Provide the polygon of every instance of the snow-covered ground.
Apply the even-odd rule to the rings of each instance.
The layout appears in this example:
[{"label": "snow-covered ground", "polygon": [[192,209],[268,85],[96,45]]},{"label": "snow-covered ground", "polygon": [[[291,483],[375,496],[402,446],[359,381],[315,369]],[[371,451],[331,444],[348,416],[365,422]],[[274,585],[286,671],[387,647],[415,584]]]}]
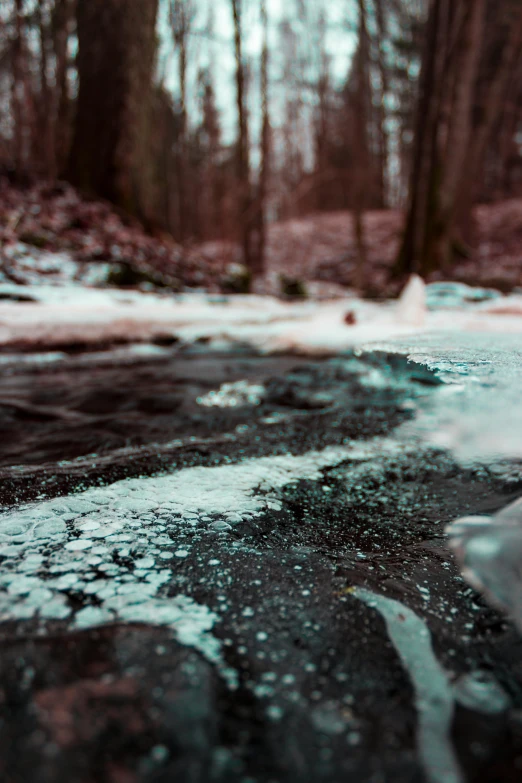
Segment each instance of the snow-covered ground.
[{"label": "snow-covered ground", "polygon": [[330,354],[373,341],[435,331],[466,332],[522,333],[522,295],[489,298],[489,292],[483,292],[485,301],[473,302],[473,290],[458,284],[451,284],[442,297],[436,287],[425,288],[421,280],[413,277],[399,301],[379,303],[364,301],[352,295],[330,301],[284,302],[268,296],[244,296],[224,297],[199,294],[167,295],[67,285],[18,286],[4,283],[0,288],[0,346],[49,347],[77,342],[92,344],[119,341],[147,341],[159,336],[171,336],[185,343],[207,338],[211,344],[248,343],[264,352],[294,351],[319,355]]},{"label": "snow-covered ground", "polygon": [[264,353],[294,352],[311,356],[332,355],[348,350],[400,353],[436,373],[447,384],[443,394],[430,398],[429,407],[417,416],[415,426],[434,444],[452,449],[463,459],[498,456],[513,457],[522,456],[522,414],[519,403],[519,391],[522,380],[522,294],[503,295],[487,289],[475,289],[456,283],[424,285],[421,279],[413,276],[399,300],[378,303],[365,301],[354,295],[328,301],[285,302],[269,296],[218,296],[201,293],[166,295],[68,285],[0,286],[0,345],[4,350],[2,365],[25,360],[19,349],[41,352],[38,360],[51,363],[63,359],[65,355],[51,348],[76,343],[102,346],[119,340],[134,344],[119,353],[161,355],[164,349],[149,343],[157,338],[177,340],[182,345],[204,340],[208,350],[247,344]]}]

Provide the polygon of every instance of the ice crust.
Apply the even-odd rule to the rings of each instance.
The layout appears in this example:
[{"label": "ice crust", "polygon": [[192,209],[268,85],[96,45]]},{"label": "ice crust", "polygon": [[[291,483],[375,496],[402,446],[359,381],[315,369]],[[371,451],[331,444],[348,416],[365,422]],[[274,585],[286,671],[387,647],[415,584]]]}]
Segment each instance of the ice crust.
[{"label": "ice crust", "polygon": [[[44,628],[49,621],[65,622],[68,627],[83,629],[114,622],[144,622],[170,627],[181,643],[193,646],[219,667],[231,682],[234,677],[222,661],[220,641],[210,633],[220,617],[182,592],[172,596],[172,585],[182,562],[190,569],[207,570],[196,545],[202,538],[210,535],[216,554],[223,548],[233,553],[235,543],[226,532],[262,514],[267,509],[277,510],[282,505],[275,491],[301,479],[320,480],[323,468],[337,465],[348,459],[356,462],[370,458],[375,453],[397,448],[396,444],[379,439],[356,447],[329,448],[299,456],[279,456],[248,460],[233,465],[188,468],[167,476],[123,480],[103,488],[89,489],[79,494],[23,506],[0,516],[0,554],[4,559],[0,582],[0,621],[32,620]],[[74,612],[72,599],[83,607]]]}]

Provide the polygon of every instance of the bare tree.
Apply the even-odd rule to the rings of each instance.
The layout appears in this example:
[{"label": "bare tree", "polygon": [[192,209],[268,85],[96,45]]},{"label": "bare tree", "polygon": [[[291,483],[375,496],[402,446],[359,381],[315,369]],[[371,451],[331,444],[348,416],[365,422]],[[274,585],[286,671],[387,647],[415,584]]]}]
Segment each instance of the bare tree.
[{"label": "bare tree", "polygon": [[41,151],[41,171],[44,176],[51,179],[56,175],[55,160],[55,147],[53,133],[53,111],[49,78],[47,19],[47,3],[43,0],[38,0],[37,14],[40,48],[40,91],[38,111],[38,129],[40,137]]},{"label": "bare tree", "polygon": [[268,19],[266,0],[261,0],[260,11],[263,34],[260,75],[261,87],[261,155],[256,202],[255,203],[256,217],[255,221],[256,237],[252,267],[255,276],[262,277],[265,272],[266,226],[266,216],[269,174],[270,170],[270,130],[268,66],[269,66]]},{"label": "bare tree", "polygon": [[379,181],[379,198],[382,207],[388,203],[388,178],[389,156],[389,142],[386,124],[387,115],[386,108],[389,90],[389,78],[386,64],[384,46],[387,35],[386,16],[382,0],[374,0],[377,31],[377,39],[375,45],[380,85],[379,86],[379,97],[377,113],[378,117]]},{"label": "bare tree", "polygon": [[454,88],[451,103],[451,112],[446,132],[445,147],[441,161],[440,183],[438,187],[433,244],[433,249],[428,248],[428,257],[432,256],[431,265],[437,269],[447,269],[452,259],[453,243],[458,191],[465,174],[465,158],[471,139],[473,101],[482,44],[485,7],[485,0],[472,0],[467,8],[462,9],[463,20],[458,56],[454,57],[454,66],[452,76],[454,80]]},{"label": "bare tree", "polygon": [[325,8],[321,5],[318,10],[317,21],[317,27],[314,45],[316,51],[317,69],[316,98],[317,105],[316,112],[315,139],[315,184],[318,209],[328,209],[331,205],[331,200],[327,197],[331,188],[328,182],[329,156],[331,141],[330,137],[331,123],[331,95],[332,91],[330,69],[330,59],[326,45],[326,38],[327,22]]},{"label": "bare tree", "polygon": [[367,107],[369,96],[369,43],[365,5],[364,0],[358,0],[359,18],[358,46],[355,58],[356,91],[355,97],[354,138],[354,153],[355,157],[353,178],[354,186],[353,209],[353,220],[357,254],[355,284],[357,289],[362,290],[364,286],[364,280],[367,263],[367,254],[364,233],[364,212],[366,204],[366,191],[368,187],[367,173],[369,160],[367,131],[368,123],[368,116]]},{"label": "bare tree", "polygon": [[278,204],[280,217],[285,218],[298,214],[300,202],[295,199],[296,191],[303,181],[306,141],[303,136],[304,116],[304,83],[303,64],[299,49],[299,37],[296,29],[296,20],[291,14],[291,6],[286,6],[284,15],[279,24],[279,36],[278,47],[282,56],[282,67],[281,82],[284,87],[284,100],[283,117],[279,132],[278,188],[279,192]]},{"label": "bare tree", "polygon": [[187,176],[188,172],[187,161],[187,71],[189,40],[195,16],[195,10],[192,0],[169,0],[169,17],[173,39],[177,49],[178,57],[178,73],[180,96],[179,127],[176,142],[177,192],[178,218],[176,230],[177,237],[181,242],[185,237],[187,229],[187,217],[188,187]]},{"label": "bare tree", "polygon": [[214,239],[219,236],[226,236],[227,230],[227,222],[223,208],[223,198],[225,187],[220,169],[221,135],[221,129],[219,112],[217,107],[211,69],[206,69],[199,74],[199,82],[201,93],[201,128],[202,142],[201,191],[202,195],[200,215],[199,219],[203,227],[204,237]]},{"label": "bare tree", "polygon": [[155,28],[158,0],[77,0],[77,10],[79,91],[74,135],[69,166],[69,176],[72,182],[84,190],[106,198],[146,221],[150,220],[151,180],[149,130],[153,72],[156,48]]},{"label": "bare tree", "polygon": [[15,0],[15,32],[12,44],[12,74],[11,97],[11,111],[13,119],[14,129],[13,135],[14,139],[14,162],[15,168],[18,173],[22,172],[25,160],[24,149],[24,139],[25,135],[24,120],[25,55],[25,45],[23,21],[24,4],[22,0]]},{"label": "bare tree", "polygon": [[68,44],[74,16],[73,0],[56,0],[52,12],[52,26],[53,48],[55,64],[55,84],[54,107],[55,125],[54,131],[55,155],[55,169],[58,175],[62,175],[66,165],[68,151],[70,146],[71,128],[71,102],[69,91],[68,71],[69,67]]},{"label": "bare tree", "polygon": [[[508,95],[509,84],[517,70],[518,64],[522,62],[522,9],[516,9],[513,15],[509,33],[492,77],[484,89],[479,105],[478,120],[473,124],[471,140],[466,149],[464,169],[465,173],[460,183],[456,224],[460,233],[458,240],[467,243],[473,242],[472,208],[477,196],[486,154],[495,124],[503,114],[503,105]],[[516,133],[516,126],[511,125],[509,133],[509,121],[502,123],[509,138],[513,139]],[[508,120],[507,112],[504,119]]]},{"label": "bare tree", "polygon": [[243,254],[243,261],[254,277],[261,271],[254,267],[254,257],[252,243],[253,238],[252,225],[252,209],[248,113],[246,99],[246,89],[245,66],[243,59],[243,27],[242,23],[243,9],[242,0],[231,0],[234,29],[234,47],[236,71],[236,99],[238,122],[238,133],[236,155],[236,173],[238,185],[238,213],[239,229]]},{"label": "bare tree", "polygon": [[410,188],[410,200],[403,240],[395,271],[399,274],[417,271],[425,275],[436,269],[447,268],[452,258],[458,194],[465,172],[465,157],[471,138],[471,118],[482,40],[485,5],[485,0],[461,0],[450,5],[448,0],[433,0],[427,25],[427,35],[422,69],[414,154]]}]

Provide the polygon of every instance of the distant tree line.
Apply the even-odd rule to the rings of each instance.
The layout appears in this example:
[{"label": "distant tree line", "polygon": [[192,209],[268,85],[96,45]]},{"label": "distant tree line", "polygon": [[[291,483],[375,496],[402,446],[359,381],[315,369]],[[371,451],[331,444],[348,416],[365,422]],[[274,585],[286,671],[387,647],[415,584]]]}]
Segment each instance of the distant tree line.
[{"label": "distant tree line", "polygon": [[[473,252],[473,203],[522,195],[522,6],[519,0],[352,0],[339,27],[353,53],[343,81],[334,71],[328,37],[332,27],[326,0],[288,0],[279,19],[270,19],[266,0],[149,0],[5,0],[0,10],[0,167],[16,182],[32,177],[69,180],[87,194],[106,198],[143,221],[148,230],[168,232],[181,243],[230,238],[239,244],[244,261],[254,276],[263,275],[267,223],[323,210],[351,210],[357,242],[357,285],[364,287],[365,265],[364,212],[372,208],[405,207],[405,228],[395,274],[450,269],[456,257]],[[197,64],[202,50],[216,44],[229,46],[235,65],[230,92],[235,104],[235,140],[228,142],[217,98],[218,64],[210,56],[203,67]],[[169,39],[175,54],[175,79],[158,67],[160,40]],[[254,57],[247,48],[247,25],[256,24],[262,41]],[[220,38],[221,15],[228,14],[230,41]]]}]

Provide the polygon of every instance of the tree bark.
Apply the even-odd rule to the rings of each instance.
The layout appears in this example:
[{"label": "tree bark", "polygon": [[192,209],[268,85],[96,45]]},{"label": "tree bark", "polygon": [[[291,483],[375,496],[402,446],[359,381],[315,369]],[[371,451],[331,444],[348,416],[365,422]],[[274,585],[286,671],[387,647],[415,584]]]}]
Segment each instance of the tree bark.
[{"label": "tree bark", "polygon": [[438,170],[437,133],[437,121],[439,117],[446,37],[445,0],[433,0],[427,22],[427,37],[422,61],[414,140],[413,160],[410,174],[409,201],[404,232],[398,257],[394,269],[394,275],[400,278],[413,273],[427,273],[423,258],[431,226],[428,226],[428,214]]},{"label": "tree bark", "polygon": [[389,91],[388,74],[382,44],[386,37],[386,19],[382,0],[375,0],[375,10],[378,33],[377,50],[378,66],[381,84],[380,89],[380,99],[378,110],[379,154],[379,199],[380,205],[383,209],[388,203],[389,190],[388,186],[389,146],[389,141],[386,126],[386,99]]},{"label": "tree bark", "polygon": [[12,54],[11,111],[14,123],[13,135],[14,143],[14,164],[17,175],[21,174],[25,165],[24,144],[24,112],[23,103],[24,81],[24,42],[22,13],[23,15],[23,0],[15,0],[15,35],[13,43]]},{"label": "tree bark", "polygon": [[265,274],[266,228],[266,214],[270,160],[270,123],[268,93],[268,68],[269,60],[268,37],[268,18],[266,6],[266,0],[261,0],[261,22],[263,33],[263,40],[261,56],[261,115],[262,119],[261,132],[261,156],[256,204],[256,244],[252,266],[256,276],[261,277]]},{"label": "tree bark", "polygon": [[179,126],[176,143],[177,195],[177,218],[176,237],[181,243],[191,231],[188,222],[188,176],[187,157],[188,153],[187,134],[188,117],[187,112],[187,78],[188,46],[193,17],[191,0],[170,0],[170,22],[174,41],[178,54],[178,76],[180,99]]},{"label": "tree bark", "polygon": [[47,33],[45,25],[45,5],[44,0],[38,0],[37,10],[40,47],[40,99],[38,108],[40,141],[42,154],[41,159],[41,169],[43,176],[52,180],[55,176],[55,151],[52,119],[53,111],[48,73],[47,38]]},{"label": "tree bark", "polygon": [[69,94],[68,71],[68,44],[71,24],[73,19],[73,0],[56,0],[53,13],[53,43],[55,62],[55,97],[54,118],[55,167],[57,175],[62,176],[65,172],[71,139],[71,102]]},{"label": "tree bark", "polygon": [[510,30],[509,36],[492,79],[489,84],[482,102],[479,121],[474,126],[472,139],[465,158],[464,174],[460,186],[456,224],[462,241],[471,245],[473,241],[473,231],[472,208],[476,199],[478,186],[486,152],[495,124],[502,112],[502,108],[510,82],[522,58],[522,11],[519,11]]},{"label": "tree bark", "polygon": [[411,176],[409,204],[402,244],[394,271],[398,277],[415,271],[426,277],[433,271],[447,269],[452,259],[455,243],[455,230],[459,193],[466,171],[465,160],[472,138],[472,113],[481,47],[485,8],[485,0],[460,0],[449,5],[448,0],[433,0],[428,20],[426,45],[423,59],[415,138],[414,158]]},{"label": "tree bark", "polygon": [[155,28],[158,0],[78,0],[77,9],[79,94],[77,104],[74,136],[69,165],[69,177],[72,183],[85,191],[107,199],[146,222],[150,219],[153,182],[149,154],[149,125],[156,46]]},{"label": "tree bark", "polygon": [[242,48],[242,0],[231,0],[234,29],[234,45],[236,72],[236,100],[238,120],[238,134],[236,156],[236,173],[238,185],[238,218],[243,256],[243,263],[250,271],[253,277],[259,275],[260,271],[254,264],[254,256],[252,244],[253,234],[252,230],[251,187],[249,149],[248,117],[246,103],[246,96],[245,73]]},{"label": "tree bark", "polygon": [[[430,266],[443,270],[448,269],[452,259],[453,239],[458,191],[465,173],[465,158],[471,139],[472,108],[482,41],[485,7],[485,0],[472,0],[469,5],[467,18],[463,25],[462,39],[459,56],[456,63],[458,70],[455,74],[455,88],[443,159],[436,211],[435,235],[432,249],[427,250]],[[433,261],[429,259],[433,252]]]},{"label": "tree bark", "polygon": [[355,135],[355,148],[353,220],[357,254],[355,280],[355,287],[361,291],[364,287],[367,264],[367,253],[364,232],[364,213],[366,205],[366,191],[368,187],[367,175],[369,159],[368,148],[368,119],[367,106],[369,95],[369,44],[365,4],[363,0],[358,0],[359,16],[359,39],[356,57]]}]

